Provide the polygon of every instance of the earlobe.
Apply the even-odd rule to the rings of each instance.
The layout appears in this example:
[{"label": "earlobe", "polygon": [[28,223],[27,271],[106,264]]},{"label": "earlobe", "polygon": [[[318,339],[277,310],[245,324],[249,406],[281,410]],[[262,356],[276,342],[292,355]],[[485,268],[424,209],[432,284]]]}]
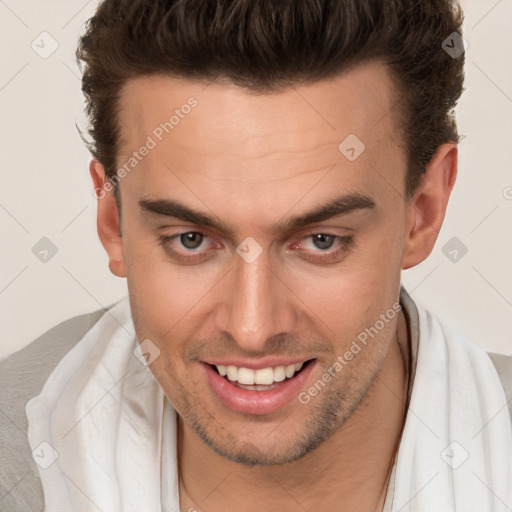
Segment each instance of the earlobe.
[{"label": "earlobe", "polygon": [[95,159],[91,161],[89,169],[94,186],[95,195],[97,198],[97,229],[100,240],[108,255],[109,261],[109,268],[113,274],[119,277],[126,277],[126,267],[124,257],[118,209],[113,194],[104,188],[105,182],[109,183],[106,179],[106,175],[103,165]]},{"label": "earlobe", "polygon": [[449,198],[455,182],[457,171],[457,143],[451,142],[440,146],[427,166],[421,182],[409,203],[407,211],[405,242],[402,260],[402,270],[413,267],[426,259],[433,249],[443,222]]}]

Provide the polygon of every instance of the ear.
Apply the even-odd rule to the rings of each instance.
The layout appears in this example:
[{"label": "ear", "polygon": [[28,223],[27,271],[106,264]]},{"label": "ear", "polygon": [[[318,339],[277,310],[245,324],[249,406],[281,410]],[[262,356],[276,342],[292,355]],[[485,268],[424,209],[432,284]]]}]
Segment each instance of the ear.
[{"label": "ear", "polygon": [[449,198],[454,185],[457,173],[457,143],[451,142],[440,146],[427,166],[424,174],[419,185],[407,207],[406,229],[404,250],[402,260],[402,269],[410,268],[425,260],[431,252],[436,241],[443,222]]},{"label": "ear", "polygon": [[126,277],[126,269],[123,252],[121,232],[119,222],[119,212],[112,191],[113,185],[107,180],[103,165],[96,160],[92,160],[89,169],[93,181],[95,196],[98,200],[97,209],[97,229],[100,240],[108,255],[109,259],[109,267],[112,273],[119,277]]}]

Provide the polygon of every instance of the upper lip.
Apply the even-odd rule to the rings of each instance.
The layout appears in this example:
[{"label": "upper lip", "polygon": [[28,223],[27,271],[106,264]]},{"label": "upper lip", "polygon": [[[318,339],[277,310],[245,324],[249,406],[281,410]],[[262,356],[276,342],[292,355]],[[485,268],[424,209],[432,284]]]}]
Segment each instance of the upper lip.
[{"label": "upper lip", "polygon": [[212,365],[216,365],[233,366],[247,368],[255,370],[269,367],[286,366],[298,363],[303,363],[314,358],[310,357],[298,358],[297,357],[291,358],[266,357],[259,359],[226,358],[209,358],[202,362]]}]

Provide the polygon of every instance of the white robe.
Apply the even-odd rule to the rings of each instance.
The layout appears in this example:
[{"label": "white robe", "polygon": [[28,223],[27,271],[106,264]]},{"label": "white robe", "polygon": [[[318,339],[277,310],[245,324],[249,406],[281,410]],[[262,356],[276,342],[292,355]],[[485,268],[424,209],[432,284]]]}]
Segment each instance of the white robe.
[{"label": "white robe", "polygon": [[[100,510],[106,512],[179,512],[176,436],[177,414],[141,356],[135,336],[128,297],[110,309],[59,363],[46,382],[41,393],[27,403],[28,437],[41,479],[47,512],[79,512]],[[512,508],[512,429],[504,391],[495,368],[484,350],[440,323],[425,310],[418,306],[419,334],[413,387],[403,434],[397,453],[383,512],[501,512]]]}]

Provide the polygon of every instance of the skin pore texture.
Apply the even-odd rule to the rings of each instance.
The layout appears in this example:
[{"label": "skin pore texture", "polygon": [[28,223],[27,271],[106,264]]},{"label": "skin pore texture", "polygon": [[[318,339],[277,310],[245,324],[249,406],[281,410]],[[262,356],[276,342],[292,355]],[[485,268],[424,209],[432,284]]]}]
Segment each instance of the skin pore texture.
[{"label": "skin pore texture", "polygon": [[[165,76],[149,76],[130,80],[122,89],[119,110],[122,140],[118,154],[119,167],[152,136],[156,144],[120,182],[122,222],[111,194],[98,200],[98,232],[114,275],[127,278],[133,319],[138,340],[151,339],[161,353],[149,367],[178,413],[178,453],[181,510],[212,512],[231,510],[289,512],[319,509],[371,512],[382,509],[392,459],[403,426],[408,374],[408,340],[403,312],[396,315],[306,405],[295,399],[269,414],[243,413],[225,406],[209,384],[202,361],[238,358],[257,361],[270,357],[314,361],[301,391],[307,391],[350,347],[353,340],[399,302],[400,272],[424,260],[434,247],[457,172],[457,144],[440,145],[414,195],[408,199],[405,190],[406,159],[397,124],[396,89],[384,64],[365,63],[335,78],[258,95],[221,80],[210,83]],[[325,207],[332,199],[348,195],[367,202],[333,217],[319,219],[299,228],[286,221]],[[175,201],[216,220],[213,226],[149,211],[140,202]],[[364,151],[352,162],[337,147],[352,133],[366,145]],[[191,98],[197,101],[160,140],[153,133]],[[235,250],[249,236],[261,247],[261,254],[249,264]],[[105,174],[101,164],[93,160],[90,169],[95,188],[104,186]],[[183,245],[188,232],[196,246]]]}]

